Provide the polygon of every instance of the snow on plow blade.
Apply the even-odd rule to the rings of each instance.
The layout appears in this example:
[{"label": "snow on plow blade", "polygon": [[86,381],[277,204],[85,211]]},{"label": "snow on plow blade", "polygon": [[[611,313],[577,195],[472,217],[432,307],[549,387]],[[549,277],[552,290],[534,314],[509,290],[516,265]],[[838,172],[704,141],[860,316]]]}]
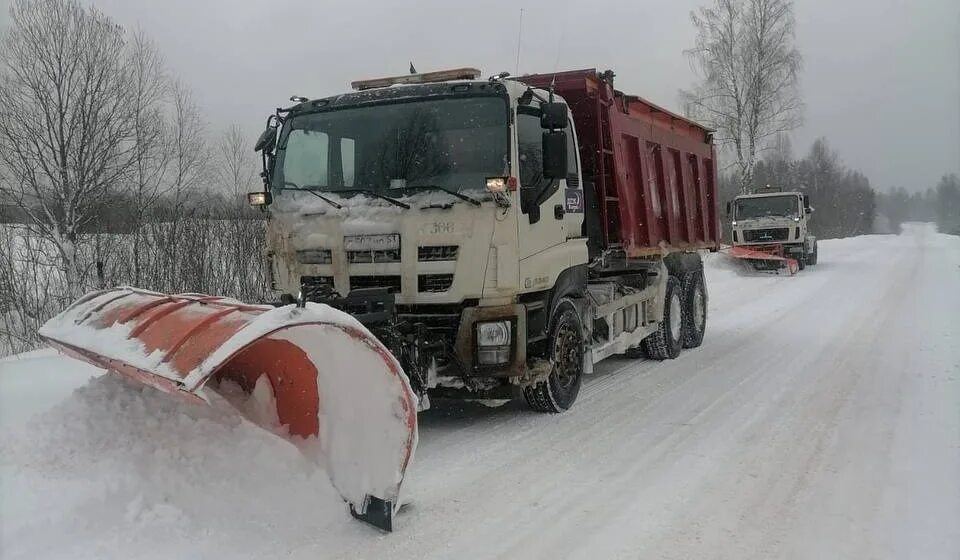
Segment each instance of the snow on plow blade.
[{"label": "snow on plow blade", "polygon": [[350,505],[351,514],[389,532],[403,477],[417,443],[416,399],[403,372],[391,353],[352,317],[326,306],[308,303],[304,308],[249,305],[230,299],[194,294],[167,295],[130,288],[117,288],[88,294],[46,323],[38,332],[46,342],[72,356],[194,402],[208,402],[205,390],[217,391],[222,381],[231,381],[249,393],[260,392],[266,379],[276,404],[277,418],[294,440],[316,436],[321,452],[319,457],[333,485]]},{"label": "snow on plow blade", "polygon": [[799,263],[795,259],[783,256],[781,247],[777,246],[758,246],[754,248],[749,248],[741,246],[731,246],[727,252],[728,256],[750,262],[755,268],[769,270],[777,270],[785,267],[791,275],[796,274],[799,268]]}]

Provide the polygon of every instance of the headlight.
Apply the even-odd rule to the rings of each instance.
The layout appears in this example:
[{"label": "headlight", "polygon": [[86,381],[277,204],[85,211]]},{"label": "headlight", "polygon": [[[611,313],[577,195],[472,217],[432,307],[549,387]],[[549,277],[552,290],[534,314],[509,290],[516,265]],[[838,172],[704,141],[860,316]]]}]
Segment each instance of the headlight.
[{"label": "headlight", "polygon": [[517,181],[516,177],[511,176],[507,177],[486,177],[486,189],[492,193],[502,193],[508,190],[513,191],[517,190]]},{"label": "headlight", "polygon": [[247,198],[249,205],[256,207],[262,207],[269,206],[272,202],[272,194],[269,192],[251,192],[247,194]]},{"label": "headlight", "polygon": [[510,344],[511,324],[507,321],[480,323],[477,326],[477,343],[479,347],[490,346],[501,346]]},{"label": "headlight", "polygon": [[490,192],[495,193],[500,192],[504,192],[507,187],[507,182],[506,178],[502,177],[487,177],[486,180],[486,189]]},{"label": "headlight", "polygon": [[737,226],[737,222],[736,221],[732,221],[731,224],[732,227],[736,227]]},{"label": "headlight", "polygon": [[480,323],[476,324],[477,344],[477,356],[479,365],[495,365],[508,363],[510,359],[511,343],[511,321],[497,321]]}]

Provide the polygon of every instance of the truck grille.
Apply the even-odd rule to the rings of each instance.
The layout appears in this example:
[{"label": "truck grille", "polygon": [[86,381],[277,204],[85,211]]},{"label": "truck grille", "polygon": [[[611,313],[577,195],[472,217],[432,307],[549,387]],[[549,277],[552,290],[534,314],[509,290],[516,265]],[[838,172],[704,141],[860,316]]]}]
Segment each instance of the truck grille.
[{"label": "truck grille", "polygon": [[332,253],[330,249],[308,249],[295,251],[298,261],[302,264],[331,264],[332,260]]},{"label": "truck grille", "polygon": [[309,300],[319,294],[326,294],[333,291],[333,276],[300,276],[300,288]]},{"label": "truck grille", "polygon": [[333,276],[300,276],[300,285],[309,288],[333,287]]},{"label": "truck grille", "polygon": [[348,262],[356,264],[363,263],[391,263],[400,262],[400,252],[398,248],[395,250],[377,250],[347,251],[346,253]]},{"label": "truck grille", "polygon": [[789,228],[770,228],[768,229],[747,230],[743,231],[744,241],[749,243],[754,242],[784,241],[788,240]]},{"label": "truck grille", "polygon": [[398,275],[366,275],[364,276],[350,276],[350,289],[353,290],[367,288],[388,288],[390,293],[396,293],[401,291],[401,277]]},{"label": "truck grille", "polygon": [[426,274],[418,276],[418,292],[444,292],[448,291],[452,284],[454,276],[453,274]]},{"label": "truck grille", "polygon": [[442,338],[451,344],[455,342],[461,316],[462,308],[456,305],[443,305],[396,306],[399,320],[424,324],[430,333]]},{"label": "truck grille", "polygon": [[442,246],[420,246],[418,249],[418,261],[424,262],[435,261],[453,261],[457,260],[459,247],[455,245],[446,245]]}]

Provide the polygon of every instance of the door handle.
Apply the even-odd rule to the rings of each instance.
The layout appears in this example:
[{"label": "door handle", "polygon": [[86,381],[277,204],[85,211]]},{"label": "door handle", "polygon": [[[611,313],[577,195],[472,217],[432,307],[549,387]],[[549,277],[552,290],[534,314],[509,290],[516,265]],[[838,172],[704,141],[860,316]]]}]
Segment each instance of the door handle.
[{"label": "door handle", "polygon": [[554,207],[554,215],[557,220],[563,219],[565,212],[563,205],[557,203]]}]

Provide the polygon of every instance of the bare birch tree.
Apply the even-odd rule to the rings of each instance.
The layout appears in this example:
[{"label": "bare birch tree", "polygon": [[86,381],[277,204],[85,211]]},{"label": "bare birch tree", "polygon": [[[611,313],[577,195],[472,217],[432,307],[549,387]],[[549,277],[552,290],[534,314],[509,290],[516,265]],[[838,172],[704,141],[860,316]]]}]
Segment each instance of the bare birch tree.
[{"label": "bare birch tree", "polygon": [[32,230],[53,244],[58,254],[67,298],[75,297],[80,288],[81,265],[78,258],[78,242],[83,228],[93,222],[101,202],[129,171],[135,148],[135,132],[129,57],[123,29],[99,11],[70,0],[16,0],[10,11],[12,25],[0,40],[0,164],[6,168],[7,180],[0,184],[4,198],[15,202],[29,217]]},{"label": "bare birch tree", "polygon": [[751,184],[753,171],[760,154],[777,135],[797,128],[801,123],[803,107],[799,89],[799,76],[803,60],[795,45],[795,23],[792,0],[713,0],[712,5],[690,15],[697,32],[695,46],[687,52],[694,70],[698,74],[699,83],[689,91],[681,91],[681,99],[687,115],[715,129],[717,142],[723,147],[732,151],[739,173],[740,191],[745,192]]},{"label": "bare birch tree", "polygon": [[144,229],[146,218],[169,187],[167,176],[174,154],[170,129],[165,121],[165,107],[170,89],[164,69],[164,63],[157,47],[139,30],[133,36],[130,42],[130,75],[133,92],[134,159],[128,183],[134,203],[133,228],[134,243],[132,280],[134,285],[141,285],[144,278],[141,259],[145,240]]}]

